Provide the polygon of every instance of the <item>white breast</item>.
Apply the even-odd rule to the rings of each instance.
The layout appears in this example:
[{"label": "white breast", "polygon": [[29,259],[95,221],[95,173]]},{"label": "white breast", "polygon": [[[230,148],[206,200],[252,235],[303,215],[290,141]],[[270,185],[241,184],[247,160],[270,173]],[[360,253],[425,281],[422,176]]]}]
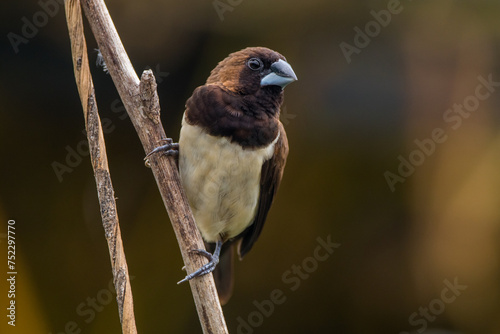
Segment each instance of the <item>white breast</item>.
[{"label": "white breast", "polygon": [[226,238],[231,238],[239,234],[252,223],[255,216],[259,197],[261,170],[263,163],[271,157],[274,151],[274,146],[280,135],[267,147],[259,149],[245,149],[223,137],[217,137],[207,134],[201,127],[190,125],[183,119],[179,142],[180,147],[179,166],[182,184],[185,190],[198,227],[206,241],[215,242],[220,235]]}]

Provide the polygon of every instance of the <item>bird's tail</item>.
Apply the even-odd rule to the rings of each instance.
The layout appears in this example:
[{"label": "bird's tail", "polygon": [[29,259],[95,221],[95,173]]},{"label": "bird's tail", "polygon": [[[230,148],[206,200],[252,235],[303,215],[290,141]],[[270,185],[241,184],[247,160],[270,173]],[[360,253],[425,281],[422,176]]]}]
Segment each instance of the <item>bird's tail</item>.
[{"label": "bird's tail", "polygon": [[[224,305],[228,302],[232,294],[233,288],[233,256],[234,258],[233,243],[230,241],[226,241],[222,246],[220,256],[219,263],[213,272],[213,274],[216,286],[221,304]],[[206,250],[213,254],[215,248],[215,243],[205,243]]]}]

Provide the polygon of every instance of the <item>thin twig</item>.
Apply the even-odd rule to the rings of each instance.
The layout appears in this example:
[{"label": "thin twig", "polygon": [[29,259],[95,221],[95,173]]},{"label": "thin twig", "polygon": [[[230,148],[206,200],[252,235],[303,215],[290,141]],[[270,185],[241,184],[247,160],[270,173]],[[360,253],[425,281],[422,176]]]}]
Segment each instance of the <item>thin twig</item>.
[{"label": "thin twig", "polygon": [[128,271],[117,214],[114,192],[109,171],[105,144],[94,92],[94,88],[88,62],[87,50],[83,30],[82,14],[79,0],[66,0],[65,5],[67,22],[70,35],[75,77],[83,108],[93,170],[96,181],[102,220],[110,254],[115,289],[117,293],[117,298],[120,320],[122,324],[122,332],[128,334],[137,334],[133,306],[133,300]]},{"label": "thin twig", "polygon": [[[166,136],[160,121],[160,109],[154,76],[151,70],[144,71],[140,80],[135,72],[123,46],[103,0],[82,0],[83,8],[111,76],[144,148],[146,154],[151,152]],[[176,164],[174,158],[159,154],[154,154],[149,159],[150,165],[178,241],[181,252],[187,271],[192,272],[206,263],[206,259],[189,251],[193,249],[204,249],[204,244],[195,222],[185,194],[181,186]],[[208,274],[190,281],[193,296],[202,328],[204,333],[228,333],[224,317],[217,293],[212,274]]]}]

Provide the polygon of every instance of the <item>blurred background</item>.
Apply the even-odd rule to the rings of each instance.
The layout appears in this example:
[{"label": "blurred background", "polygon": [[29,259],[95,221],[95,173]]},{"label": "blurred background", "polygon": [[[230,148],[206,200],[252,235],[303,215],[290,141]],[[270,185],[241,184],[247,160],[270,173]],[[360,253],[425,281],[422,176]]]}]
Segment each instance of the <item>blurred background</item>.
[{"label": "blurred background", "polygon": [[[105,1],[137,74],[150,67],[156,74],[165,132],[177,141],[185,101],[196,87],[204,83],[211,69],[229,53],[250,46],[267,46],[285,55],[300,80],[286,88],[282,117],[291,147],[284,179],[261,238],[243,262],[236,263],[234,295],[224,309],[230,333],[400,333],[500,333],[500,128],[498,112],[500,105],[500,30],[498,1],[344,1],[226,0],[204,1]],[[99,212],[96,190],[87,148],[82,111],[74,77],[64,9],[59,0],[23,1],[1,2],[0,143],[0,227],[0,268],[1,332],[30,333],[119,333],[121,329],[111,279],[110,261]],[[188,284],[175,285],[184,276],[180,253],[151,171],[143,163],[144,152],[109,75],[92,66],[100,116],[107,129],[105,137],[124,244],[130,272],[139,333],[202,333]],[[7,220],[16,220],[16,327],[7,326]],[[90,63],[94,65],[96,43],[85,25]]]}]

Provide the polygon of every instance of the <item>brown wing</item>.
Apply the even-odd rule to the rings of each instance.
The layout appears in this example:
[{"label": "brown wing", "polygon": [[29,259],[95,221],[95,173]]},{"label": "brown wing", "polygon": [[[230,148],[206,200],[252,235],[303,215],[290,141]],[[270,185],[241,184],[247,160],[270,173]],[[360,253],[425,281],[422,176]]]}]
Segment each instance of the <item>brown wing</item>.
[{"label": "brown wing", "polygon": [[241,259],[248,253],[259,236],[261,232],[270,208],[281,181],[288,152],[288,142],[285,131],[282,125],[278,120],[280,136],[275,146],[275,150],[273,156],[263,164],[261,175],[260,190],[260,195],[256,215],[253,223],[240,235],[242,239],[239,245],[238,252]]}]

